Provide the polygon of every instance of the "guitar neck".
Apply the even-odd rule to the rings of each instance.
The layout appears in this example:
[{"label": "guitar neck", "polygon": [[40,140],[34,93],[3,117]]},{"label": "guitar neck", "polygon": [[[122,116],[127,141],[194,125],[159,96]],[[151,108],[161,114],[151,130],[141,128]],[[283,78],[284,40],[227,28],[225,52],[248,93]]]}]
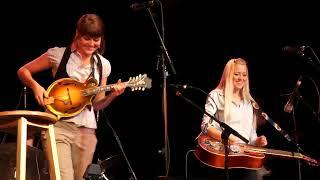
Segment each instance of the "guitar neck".
[{"label": "guitar neck", "polygon": [[254,147],[252,148],[250,147],[248,151],[253,152],[261,153],[274,156],[283,157],[292,158],[303,159],[304,156],[300,153],[294,152],[285,151],[281,150],[268,149],[264,148],[258,148]]},{"label": "guitar neck", "polygon": [[[151,88],[151,84],[152,80],[150,78],[149,79],[145,73],[144,75],[140,75],[132,78],[131,76],[128,81],[124,82],[120,82],[126,86],[124,87],[128,87],[132,89],[132,91],[138,90],[142,90],[143,91],[147,88]],[[81,91],[84,96],[96,95],[95,94],[102,92],[111,91],[114,87],[117,84],[107,84],[109,85],[99,86],[88,86],[88,88]]]},{"label": "guitar neck", "polygon": [[[110,84],[108,85],[95,87],[89,88],[85,90],[85,94],[86,96],[98,94],[98,93],[103,92],[111,91],[114,88],[112,87],[116,84]],[[128,87],[130,87],[130,83],[129,85],[128,81],[126,82],[121,82],[123,83]]]}]

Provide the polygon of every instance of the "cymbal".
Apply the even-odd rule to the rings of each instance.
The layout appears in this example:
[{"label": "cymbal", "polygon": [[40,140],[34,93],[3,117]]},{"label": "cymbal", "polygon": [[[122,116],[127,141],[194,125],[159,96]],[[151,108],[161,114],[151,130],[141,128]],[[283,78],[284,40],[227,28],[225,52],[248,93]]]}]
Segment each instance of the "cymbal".
[{"label": "cymbal", "polygon": [[106,159],[101,161],[100,164],[101,168],[104,170],[108,169],[114,166],[119,166],[121,161],[121,156],[119,154],[115,154],[117,155],[114,155]]}]

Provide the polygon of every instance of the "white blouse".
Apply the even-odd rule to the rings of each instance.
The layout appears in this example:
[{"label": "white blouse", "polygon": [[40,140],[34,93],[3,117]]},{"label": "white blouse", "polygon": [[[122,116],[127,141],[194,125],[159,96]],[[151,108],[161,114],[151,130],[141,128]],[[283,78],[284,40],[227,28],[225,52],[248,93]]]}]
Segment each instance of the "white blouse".
[{"label": "white blouse", "polygon": [[[244,138],[248,139],[250,144],[254,144],[257,137],[255,126],[254,116],[253,109],[252,105],[250,101],[243,101],[237,104],[238,103],[233,102],[230,108],[230,118],[227,124],[232,128],[241,134]],[[216,119],[220,121],[225,122],[224,117],[224,95],[221,90],[215,89],[210,92],[207,98],[205,106],[205,111]],[[209,116],[206,114],[203,115],[201,127],[202,131],[206,133],[209,124],[219,130],[222,131],[222,130],[219,124]],[[243,143],[241,139],[238,138],[238,142]]]},{"label": "white blouse", "polygon": [[[69,77],[76,80],[80,82],[85,82],[89,76],[91,72],[91,64],[83,65],[82,61],[81,56],[77,51],[73,51],[70,55],[70,57],[66,66],[66,70]],[[95,129],[97,128],[97,125],[94,112],[92,106],[91,109],[85,108],[82,112],[77,115],[65,121],[76,123],[78,126],[82,126]],[[55,47],[51,48],[47,51],[51,64],[52,62],[52,76],[54,77],[56,74],[63,55],[66,47]],[[110,63],[107,59],[100,55],[99,56],[101,60],[102,68],[102,77],[108,77],[111,72],[111,67]],[[95,79],[99,82],[99,70],[97,64],[97,59],[98,58],[94,57],[94,68],[95,70],[94,75]]]}]

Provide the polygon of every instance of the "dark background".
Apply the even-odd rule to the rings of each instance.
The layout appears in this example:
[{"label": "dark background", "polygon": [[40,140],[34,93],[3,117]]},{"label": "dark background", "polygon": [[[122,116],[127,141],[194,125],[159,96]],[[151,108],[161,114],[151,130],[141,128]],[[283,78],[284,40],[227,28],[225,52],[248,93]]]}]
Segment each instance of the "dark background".
[{"label": "dark background", "polygon": [[[166,62],[169,83],[189,84],[208,92],[217,85],[227,59],[235,57],[243,57],[248,61],[250,76],[251,93],[268,115],[293,137],[297,135],[299,144],[308,155],[316,159],[320,157],[319,129],[320,120],[311,113],[319,113],[319,96],[317,90],[319,83],[319,64],[315,55],[320,51],[318,10],[315,5],[306,1],[302,3],[271,3],[217,2],[182,0],[162,0],[164,20],[165,44],[177,73],[174,75]],[[106,25],[106,52],[104,56],[110,60],[112,67],[109,83],[115,83],[119,77],[124,81],[131,77],[145,72],[153,80],[152,88],[145,91],[127,92],[117,99],[105,110],[106,116],[100,119],[98,133],[99,142],[96,153],[96,159],[104,160],[117,154],[122,154],[111,130],[107,125],[107,118],[117,133],[130,163],[138,179],[153,179],[158,176],[165,175],[165,166],[164,155],[158,152],[164,147],[164,118],[162,110],[162,77],[160,52],[160,41],[147,11],[133,12],[129,7],[135,1],[115,0],[105,1],[58,1],[43,3],[10,2],[4,6],[1,15],[2,64],[1,71],[2,83],[0,102],[0,111],[23,109],[21,95],[23,86],[18,79],[16,73],[19,67],[43,53],[50,47],[67,45],[73,36],[76,21],[83,13],[97,13],[102,17]],[[169,176],[182,178],[185,174],[185,159],[187,151],[196,148],[194,140],[200,131],[202,112],[175,95],[175,89],[169,87],[167,91],[168,134],[170,147],[170,167]],[[298,179],[297,161],[273,157],[266,162],[266,167],[272,171],[271,180],[283,177],[290,179]],[[261,122],[259,133],[265,134],[269,141],[268,148],[296,151],[295,147],[291,144],[273,127],[266,122]],[[293,90],[300,74],[303,78],[299,91],[303,99],[295,107],[295,116],[283,112],[283,107],[289,98],[287,94]],[[188,175],[194,177],[206,177],[206,167],[197,161],[193,155],[188,155]],[[194,89],[187,89],[181,93],[203,108],[206,95]],[[302,179],[320,179],[319,168],[309,166],[303,163],[301,169]],[[299,57],[297,53],[283,50],[285,46],[298,47],[303,45],[311,47],[315,54],[308,49],[305,53],[305,57]],[[28,90],[27,109],[37,110],[31,91]],[[46,88],[49,84],[47,72],[35,76]],[[160,6],[156,5],[152,10],[156,23],[160,26]],[[309,65],[311,60],[315,65]],[[296,132],[294,127],[296,121]]]}]

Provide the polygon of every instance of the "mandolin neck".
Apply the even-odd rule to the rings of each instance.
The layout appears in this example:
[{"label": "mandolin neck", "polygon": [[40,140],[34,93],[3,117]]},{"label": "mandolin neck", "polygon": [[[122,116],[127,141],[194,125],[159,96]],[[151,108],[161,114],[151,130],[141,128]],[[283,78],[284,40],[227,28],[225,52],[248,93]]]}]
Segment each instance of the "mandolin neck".
[{"label": "mandolin neck", "polygon": [[[110,91],[113,89],[115,84],[110,84],[108,85],[101,86],[95,87],[91,87],[84,90],[83,91],[83,95],[85,96],[89,96],[97,94],[101,92],[105,92]],[[128,84],[128,82],[121,82],[123,83],[127,86],[129,87]]]}]

